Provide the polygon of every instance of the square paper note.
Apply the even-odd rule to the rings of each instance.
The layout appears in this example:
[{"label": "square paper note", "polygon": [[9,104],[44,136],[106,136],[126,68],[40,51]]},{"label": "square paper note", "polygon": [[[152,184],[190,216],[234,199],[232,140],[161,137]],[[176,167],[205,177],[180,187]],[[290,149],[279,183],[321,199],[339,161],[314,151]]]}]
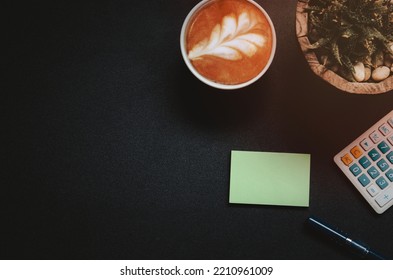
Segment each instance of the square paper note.
[{"label": "square paper note", "polygon": [[230,190],[229,201],[231,203],[254,204],[292,206],[301,206],[305,207],[309,206],[310,154],[278,153],[264,152],[232,151],[231,156]]}]

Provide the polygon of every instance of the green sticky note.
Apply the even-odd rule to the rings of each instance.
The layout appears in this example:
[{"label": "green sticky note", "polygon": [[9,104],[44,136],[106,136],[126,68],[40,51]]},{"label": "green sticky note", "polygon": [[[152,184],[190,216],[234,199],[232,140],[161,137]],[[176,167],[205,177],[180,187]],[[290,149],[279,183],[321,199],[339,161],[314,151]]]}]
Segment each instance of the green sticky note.
[{"label": "green sticky note", "polygon": [[253,204],[291,206],[298,206],[305,207],[309,206],[310,157],[309,154],[282,153],[239,151],[232,151],[231,156],[230,190],[229,199],[229,203]]}]

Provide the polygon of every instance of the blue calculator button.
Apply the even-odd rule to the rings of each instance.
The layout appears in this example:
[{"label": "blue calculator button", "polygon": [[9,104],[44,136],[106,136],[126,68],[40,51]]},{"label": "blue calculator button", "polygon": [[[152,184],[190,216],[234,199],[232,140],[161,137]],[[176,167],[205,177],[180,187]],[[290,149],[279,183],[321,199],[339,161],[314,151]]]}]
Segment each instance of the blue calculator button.
[{"label": "blue calculator button", "polygon": [[385,174],[390,181],[393,182],[393,169],[389,169],[391,170],[388,170]]},{"label": "blue calculator button", "polygon": [[381,155],[380,154],[375,148],[371,150],[368,154],[373,161],[375,161],[379,159]]},{"label": "blue calculator button", "polygon": [[370,182],[370,180],[366,174],[362,174],[362,175],[358,177],[358,181],[362,184],[363,187],[367,186]]},{"label": "blue calculator button", "polygon": [[382,189],[386,188],[389,184],[387,180],[382,176],[375,181],[380,188]]},{"label": "blue calculator button", "polygon": [[368,174],[372,177],[371,178],[375,179],[376,178],[380,175],[380,172],[373,166],[371,167],[367,170]]},{"label": "blue calculator button", "polygon": [[362,173],[361,168],[356,164],[354,164],[349,168],[353,175],[356,176],[357,176]]},{"label": "blue calculator button", "polygon": [[393,151],[391,152],[387,155],[387,158],[390,162],[391,163],[393,164]]},{"label": "blue calculator button", "polygon": [[390,150],[390,146],[384,141],[382,141],[378,146],[379,150],[384,154]]},{"label": "blue calculator button", "polygon": [[359,159],[359,161],[360,165],[364,168],[368,168],[371,164],[370,160],[365,156],[363,156],[363,157]]},{"label": "blue calculator button", "polygon": [[377,164],[379,168],[382,172],[386,171],[389,167],[388,163],[383,159],[381,159],[381,160],[377,162]]}]

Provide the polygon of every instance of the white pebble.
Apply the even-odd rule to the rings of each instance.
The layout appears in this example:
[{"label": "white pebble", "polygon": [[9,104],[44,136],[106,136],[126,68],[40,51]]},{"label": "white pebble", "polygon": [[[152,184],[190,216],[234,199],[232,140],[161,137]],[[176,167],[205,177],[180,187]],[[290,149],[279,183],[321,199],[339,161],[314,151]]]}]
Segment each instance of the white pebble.
[{"label": "white pebble", "polygon": [[384,66],[379,66],[381,67],[377,67],[372,73],[372,77],[374,81],[378,82],[383,80],[387,78],[390,74],[390,69],[388,67]]},{"label": "white pebble", "polygon": [[371,68],[369,67],[365,67],[365,77],[363,81],[368,81],[370,79],[371,75]]},{"label": "white pebble", "polygon": [[359,62],[354,65],[354,71],[353,75],[354,79],[358,82],[362,82],[365,78],[365,68],[363,63],[361,62]]}]

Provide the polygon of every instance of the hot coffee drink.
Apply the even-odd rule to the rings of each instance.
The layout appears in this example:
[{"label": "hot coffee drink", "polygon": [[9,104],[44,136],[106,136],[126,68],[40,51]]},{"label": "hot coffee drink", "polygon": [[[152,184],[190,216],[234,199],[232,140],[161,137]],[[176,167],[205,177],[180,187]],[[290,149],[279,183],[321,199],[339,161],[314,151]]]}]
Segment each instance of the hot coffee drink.
[{"label": "hot coffee drink", "polygon": [[252,1],[244,0],[209,0],[192,14],[185,29],[184,40],[185,55],[197,72],[205,78],[215,83],[226,85],[235,85],[244,83],[262,74],[271,62],[275,46],[275,36],[273,27],[270,20],[265,12]]}]

